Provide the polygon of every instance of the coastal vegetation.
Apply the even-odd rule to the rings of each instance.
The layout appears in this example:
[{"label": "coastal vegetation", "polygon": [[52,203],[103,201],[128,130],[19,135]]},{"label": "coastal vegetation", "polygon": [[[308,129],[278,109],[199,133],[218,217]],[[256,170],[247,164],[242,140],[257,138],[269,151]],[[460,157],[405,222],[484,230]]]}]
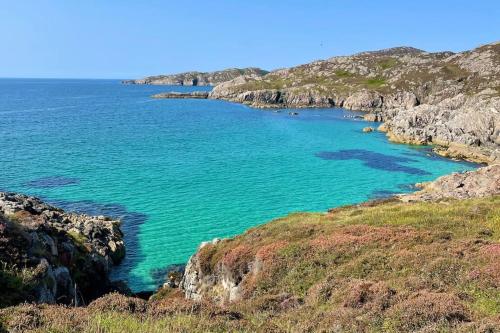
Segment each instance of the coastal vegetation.
[{"label": "coastal vegetation", "polygon": [[214,281],[238,281],[238,297],[230,301],[227,294],[216,284],[207,286],[202,300],[188,300],[179,289],[166,287],[148,301],[114,293],[96,300],[86,308],[70,308],[58,305],[21,305],[0,310],[1,323],[6,329],[28,332],[178,332],[203,331],[280,332],[284,331],[401,332],[493,332],[498,326],[500,311],[499,275],[500,255],[500,196],[464,200],[447,199],[436,202],[404,203],[394,199],[332,209],[326,213],[296,213],[249,230],[242,235],[203,246],[196,255],[201,275],[211,276]]}]

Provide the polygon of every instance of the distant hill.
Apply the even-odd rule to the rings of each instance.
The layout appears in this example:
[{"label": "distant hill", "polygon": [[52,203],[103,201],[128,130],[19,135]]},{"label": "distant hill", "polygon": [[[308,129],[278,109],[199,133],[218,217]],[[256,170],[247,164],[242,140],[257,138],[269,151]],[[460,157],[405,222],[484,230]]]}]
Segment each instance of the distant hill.
[{"label": "distant hill", "polygon": [[163,85],[173,85],[196,86],[205,86],[216,85],[233,79],[242,75],[253,77],[261,77],[269,72],[258,68],[242,68],[244,69],[235,68],[225,69],[225,70],[210,72],[198,72],[194,71],[168,75],[149,76],[142,79],[121,81],[125,84],[140,84]]}]

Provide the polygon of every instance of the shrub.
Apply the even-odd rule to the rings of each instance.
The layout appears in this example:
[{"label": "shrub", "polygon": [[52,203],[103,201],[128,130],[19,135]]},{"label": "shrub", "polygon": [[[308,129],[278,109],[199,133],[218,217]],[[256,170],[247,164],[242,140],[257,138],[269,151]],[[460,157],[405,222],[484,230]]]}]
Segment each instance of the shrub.
[{"label": "shrub", "polygon": [[353,281],[347,288],[343,304],[345,307],[358,308],[368,308],[369,310],[382,311],[386,310],[393,303],[396,291],[388,287],[385,282],[379,282],[375,283],[370,281]]},{"label": "shrub", "polygon": [[365,85],[370,88],[377,88],[385,84],[386,82],[387,81],[383,78],[377,77],[379,78],[371,78],[364,81]]},{"label": "shrub", "polygon": [[88,307],[90,312],[113,312],[136,313],[144,313],[147,309],[146,305],[146,301],[139,298],[130,297],[126,296],[116,293],[111,293],[97,299],[90,303]]},{"label": "shrub", "polygon": [[470,312],[460,299],[455,295],[447,293],[436,293],[423,291],[412,295],[407,299],[397,304],[389,310],[389,315],[384,324],[386,329],[397,332],[412,332],[423,328],[427,326],[438,324],[448,327],[452,327],[458,323],[470,321]]},{"label": "shrub", "polygon": [[2,312],[1,316],[5,318],[4,320],[5,324],[10,331],[17,332],[24,332],[30,330],[36,329],[42,325],[42,314],[40,309],[38,306],[31,304],[24,304],[14,308],[10,308]]}]

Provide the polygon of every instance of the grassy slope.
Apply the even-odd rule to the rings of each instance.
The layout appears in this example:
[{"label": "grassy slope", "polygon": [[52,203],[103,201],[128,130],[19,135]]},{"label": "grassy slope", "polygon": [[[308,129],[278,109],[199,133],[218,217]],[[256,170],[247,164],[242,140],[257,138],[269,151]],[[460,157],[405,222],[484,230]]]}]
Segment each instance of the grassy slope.
[{"label": "grassy slope", "polygon": [[326,214],[295,214],[252,229],[237,237],[204,247],[199,254],[204,260],[204,273],[215,272],[222,264],[232,275],[247,271],[250,263],[260,262],[261,269],[253,274],[245,274],[241,283],[244,300],[225,306],[185,301],[177,290],[162,290],[155,300],[148,303],[115,295],[99,301],[87,308],[71,309],[54,306],[21,306],[4,310],[1,316],[5,326],[42,331],[126,332],[235,331],[272,331],[407,332],[413,331],[430,332],[464,332],[500,329],[500,196],[482,199],[408,204],[396,202],[337,208]]}]

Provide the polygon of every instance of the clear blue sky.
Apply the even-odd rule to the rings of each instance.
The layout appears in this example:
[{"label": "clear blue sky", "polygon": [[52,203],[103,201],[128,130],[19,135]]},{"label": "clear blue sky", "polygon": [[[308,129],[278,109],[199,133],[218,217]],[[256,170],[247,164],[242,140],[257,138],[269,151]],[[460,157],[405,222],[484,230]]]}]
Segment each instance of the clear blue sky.
[{"label": "clear blue sky", "polygon": [[126,0],[0,0],[0,77],[134,78],[152,74],[169,73],[191,70],[209,71],[231,67],[257,66],[268,69],[290,66],[337,55],[396,46],[407,45],[431,51],[444,50],[458,51],[472,48],[482,44],[500,40],[500,0],[438,0],[360,1],[351,0],[253,1]]}]

